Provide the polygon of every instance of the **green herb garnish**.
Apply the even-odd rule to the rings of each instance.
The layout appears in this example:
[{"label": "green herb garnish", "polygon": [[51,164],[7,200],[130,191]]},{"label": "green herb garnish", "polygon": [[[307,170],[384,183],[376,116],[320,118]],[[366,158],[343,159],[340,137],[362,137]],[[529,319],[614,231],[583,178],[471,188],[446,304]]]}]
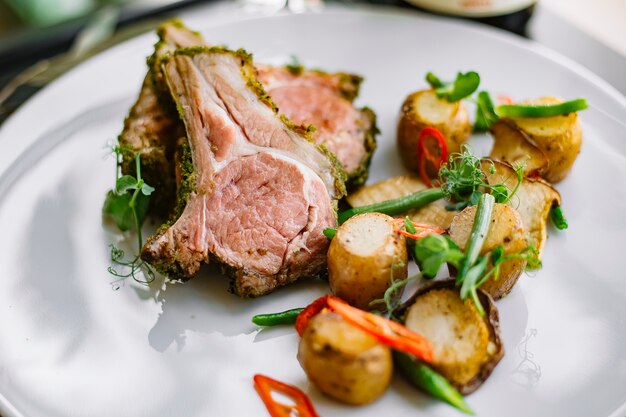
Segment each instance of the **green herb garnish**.
[{"label": "green herb garnish", "polygon": [[290,63],[285,66],[285,67],[290,73],[295,75],[299,75],[304,71],[304,67],[303,66],[296,55],[292,53]]},{"label": "green herb garnish", "polygon": [[338,220],[340,224],[354,215],[369,212],[378,212],[390,215],[396,215],[412,209],[420,208],[443,198],[452,203],[446,207],[453,210],[460,210],[470,205],[475,205],[483,191],[487,191],[493,194],[497,202],[502,203],[508,202],[517,190],[523,179],[523,166],[518,166],[516,170],[518,177],[518,183],[514,190],[510,191],[504,183],[492,185],[488,183],[486,174],[482,164],[486,162],[490,173],[495,173],[495,165],[490,159],[476,157],[467,146],[463,144],[461,152],[451,154],[448,162],[440,167],[439,174],[439,181],[440,187],[430,188],[423,190],[398,198],[364,206],[355,207],[339,213]]},{"label": "green herb garnish", "polygon": [[478,93],[475,101],[476,107],[476,113],[475,122],[473,128],[474,132],[486,132],[493,124],[499,120],[499,117],[496,113],[493,101],[490,95],[487,91],[482,91]]},{"label": "green herb garnish", "polygon": [[[103,214],[114,220],[117,226],[121,231],[136,230],[138,246],[138,253],[140,253],[143,243],[141,227],[145,219],[149,205],[150,195],[154,192],[154,188],[147,184],[141,177],[141,161],[139,152],[133,152],[136,169],[136,177],[129,175],[120,176],[121,153],[130,151],[117,146],[113,148],[116,158],[116,175],[115,188],[107,193],[103,207]],[[110,245],[111,250],[110,255],[112,263],[130,270],[122,273],[112,266],[108,268],[109,273],[121,279],[131,277],[138,282],[147,283],[153,281],[155,276],[152,268],[141,259],[139,254],[131,260],[125,260],[125,252],[114,245]],[[138,277],[139,272],[143,272],[145,280]]]},{"label": "green herb garnish", "polygon": [[450,102],[456,102],[469,96],[476,91],[480,83],[480,78],[479,74],[473,71],[465,73],[458,72],[456,78],[453,82],[442,82],[437,76],[431,72],[428,72],[426,76],[426,81],[434,88],[436,93],[439,98],[443,98]]},{"label": "green herb garnish", "polygon": [[431,234],[415,242],[414,247],[414,258],[423,276],[430,279],[434,278],[437,274],[441,266],[447,263],[451,264],[458,268],[462,259],[464,258],[464,254],[454,242],[447,236],[435,234]]}]

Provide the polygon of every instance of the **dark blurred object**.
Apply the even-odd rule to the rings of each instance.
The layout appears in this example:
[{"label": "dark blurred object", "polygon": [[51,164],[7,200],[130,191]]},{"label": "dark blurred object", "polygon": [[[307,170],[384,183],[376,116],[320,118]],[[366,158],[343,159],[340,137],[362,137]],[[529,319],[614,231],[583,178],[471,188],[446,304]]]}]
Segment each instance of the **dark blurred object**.
[{"label": "dark blurred object", "polygon": [[533,14],[535,8],[536,0],[425,0],[406,0],[420,10],[444,16],[456,17],[479,22],[506,30],[523,36],[527,36],[527,29],[528,23]]},{"label": "dark blurred object", "polygon": [[[21,29],[12,30],[9,34],[4,34],[0,42],[0,76],[13,75],[43,59],[47,59],[70,49],[77,36],[89,22],[89,15],[85,18],[76,18],[60,24],[35,30]],[[122,7],[117,21],[116,28],[124,27],[144,19],[148,19],[168,14],[183,7],[201,3],[208,3],[213,0],[175,0],[168,5],[152,8]]]},{"label": "dark blurred object", "polygon": [[534,3],[533,5],[512,13],[496,16],[477,18],[474,20],[493,26],[498,27],[523,36],[527,36],[527,31],[528,23],[533,14],[535,7]]}]

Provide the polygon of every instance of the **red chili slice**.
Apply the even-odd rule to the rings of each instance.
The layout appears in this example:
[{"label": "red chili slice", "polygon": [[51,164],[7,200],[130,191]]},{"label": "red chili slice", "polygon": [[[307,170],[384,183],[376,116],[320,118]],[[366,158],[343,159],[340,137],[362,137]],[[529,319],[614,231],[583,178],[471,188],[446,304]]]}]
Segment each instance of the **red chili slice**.
[{"label": "red chili slice", "polygon": [[[417,154],[418,162],[418,168],[421,179],[427,186],[432,187],[432,183],[431,178],[435,176],[438,171],[440,166],[447,161],[448,155],[446,141],[444,135],[437,129],[433,127],[425,127],[420,132],[418,139],[418,150]],[[433,176],[429,175],[429,168],[434,172]]]},{"label": "red chili slice", "polygon": [[[293,416],[293,412],[296,411],[298,417],[319,417],[310,400],[303,391],[296,387],[257,373],[254,377],[254,386],[265,405],[269,413],[273,417],[288,417]],[[283,394],[295,402],[291,405],[282,403],[275,400],[272,395],[273,391]]]},{"label": "red chili slice", "polygon": [[302,335],[312,317],[327,307],[336,313],[349,323],[373,336],[383,343],[397,350],[411,354],[427,362],[432,362],[433,357],[432,348],[428,340],[421,335],[408,329],[402,325],[379,316],[351,306],[337,297],[326,295],[319,298],[305,308],[298,318],[296,325],[299,334]]},{"label": "red chili slice", "polygon": [[319,313],[323,309],[327,307],[327,301],[328,295],[324,295],[314,301],[305,308],[298,316],[296,321],[295,328],[299,335],[302,336],[311,318]]}]

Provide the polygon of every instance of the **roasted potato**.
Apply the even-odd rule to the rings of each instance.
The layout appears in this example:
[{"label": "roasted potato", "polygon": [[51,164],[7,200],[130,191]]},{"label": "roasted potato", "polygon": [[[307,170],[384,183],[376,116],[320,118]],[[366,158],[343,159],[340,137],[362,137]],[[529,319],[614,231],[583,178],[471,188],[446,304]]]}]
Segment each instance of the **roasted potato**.
[{"label": "roasted potato", "polygon": [[[412,176],[396,176],[371,185],[365,186],[347,196],[346,200],[351,206],[356,207],[375,203],[400,197],[428,188],[419,178]],[[408,215],[412,221],[416,223],[423,223],[447,229],[456,213],[445,209],[446,203],[444,200],[439,200],[421,208],[411,210],[396,217],[403,218]]]},{"label": "roasted potato", "polygon": [[336,313],[322,313],[312,318],[301,339],[298,351],[298,359],[307,376],[323,393],[340,401],[351,404],[358,405],[370,403],[384,393],[390,383],[393,366],[390,349],[372,336],[348,323]]},{"label": "roasted potato", "polygon": [[343,299],[352,305],[362,309],[368,309],[370,302],[376,299],[381,299],[393,280],[399,280],[407,277],[407,254],[405,238],[394,230],[393,218],[382,213],[365,213],[351,218],[341,225],[331,243],[328,254],[328,260],[329,282],[332,293]]},{"label": "roasted potato", "polygon": [[549,162],[547,155],[533,143],[529,136],[515,126],[511,121],[500,120],[491,126],[490,131],[494,137],[494,144],[490,154],[490,158],[502,161],[506,161],[512,165],[523,164],[525,176],[532,175],[545,175],[548,170]]},{"label": "roasted potato", "polygon": [[431,126],[436,128],[445,136],[447,148],[449,153],[460,151],[460,145],[468,139],[471,133],[471,126],[466,106],[462,101],[451,103],[443,99],[438,98],[434,90],[422,90],[410,94],[405,100],[401,108],[401,113],[397,131],[397,143],[400,156],[406,168],[418,173],[417,156],[417,141],[420,132],[424,127]]},{"label": "roasted potato", "polygon": [[[578,116],[575,112],[566,115],[540,118],[515,118],[509,119],[512,123],[529,137],[535,146],[545,153],[549,161],[548,169],[542,174],[543,178],[552,183],[558,182],[566,177],[569,173],[580,151],[582,140],[582,130]],[[562,99],[551,97],[544,97],[539,99],[526,101],[519,104],[538,104],[547,105],[561,103]]]},{"label": "roasted potato", "polygon": [[[538,250],[540,259],[547,237],[547,223],[551,207],[555,205],[560,205],[561,198],[559,192],[547,182],[540,178],[524,178],[515,195],[507,204],[515,208],[520,215],[527,235],[527,241]],[[513,190],[517,183],[517,176],[513,168],[508,164],[498,161],[493,161],[495,172],[491,173],[487,163],[482,163],[490,185],[504,183],[509,190]]]},{"label": "roasted potato", "polygon": [[[494,204],[490,228],[483,245],[481,255],[485,254],[500,246],[504,246],[504,256],[520,252],[528,246],[522,218],[516,210],[506,204]],[[499,278],[491,277],[480,288],[496,299],[500,299],[509,293],[526,266],[526,259],[517,258],[509,260],[501,264]],[[463,251],[470,236],[477,207],[471,206],[456,214],[449,229],[450,237]]]},{"label": "roasted potato", "polygon": [[431,365],[464,395],[472,392],[485,381],[504,354],[502,343],[500,339],[498,313],[492,298],[479,289],[479,298],[486,312],[484,317],[479,313],[471,299],[462,301],[453,280],[435,282],[421,289],[395,312],[396,317],[402,317],[406,327],[423,335],[429,340],[432,346],[434,359]]}]

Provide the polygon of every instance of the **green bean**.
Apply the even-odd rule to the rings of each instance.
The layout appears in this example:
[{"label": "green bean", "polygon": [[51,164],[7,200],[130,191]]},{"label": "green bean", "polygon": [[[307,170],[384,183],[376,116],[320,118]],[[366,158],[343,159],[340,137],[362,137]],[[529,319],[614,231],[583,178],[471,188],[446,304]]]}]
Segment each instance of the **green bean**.
[{"label": "green bean", "polygon": [[329,239],[335,238],[334,237],[337,231],[337,229],[333,228],[326,228],[323,230],[323,234]]},{"label": "green bean", "polygon": [[475,264],[477,260],[489,230],[495,199],[491,194],[481,194],[477,207],[470,236],[466,245],[465,254],[465,258],[461,264],[456,282],[461,283],[469,270]]},{"label": "green bean", "polygon": [[392,215],[398,214],[408,210],[422,207],[439,199],[443,198],[444,194],[440,188],[428,188],[430,189],[421,190],[411,194],[402,197],[368,205],[352,208],[339,213],[338,220],[340,225],[354,215],[363,213],[376,212]]},{"label": "green bean", "polygon": [[555,227],[560,230],[564,230],[568,228],[568,223],[566,219],[560,206],[553,206],[550,211],[550,216]]},{"label": "green bean", "polygon": [[304,308],[296,308],[288,310],[282,312],[256,315],[252,318],[252,322],[260,326],[267,326],[284,325],[295,324],[298,316],[303,309]]},{"label": "green bean", "polygon": [[393,355],[397,365],[404,377],[411,383],[434,397],[447,403],[465,413],[473,415],[473,411],[465,401],[464,397],[441,375],[422,362],[404,353],[394,351]]},{"label": "green bean", "polygon": [[588,105],[586,100],[582,98],[577,99],[560,103],[551,105],[525,105],[521,104],[501,105],[497,106],[496,113],[500,116],[519,118],[532,118],[549,117],[563,115],[586,109]]}]

